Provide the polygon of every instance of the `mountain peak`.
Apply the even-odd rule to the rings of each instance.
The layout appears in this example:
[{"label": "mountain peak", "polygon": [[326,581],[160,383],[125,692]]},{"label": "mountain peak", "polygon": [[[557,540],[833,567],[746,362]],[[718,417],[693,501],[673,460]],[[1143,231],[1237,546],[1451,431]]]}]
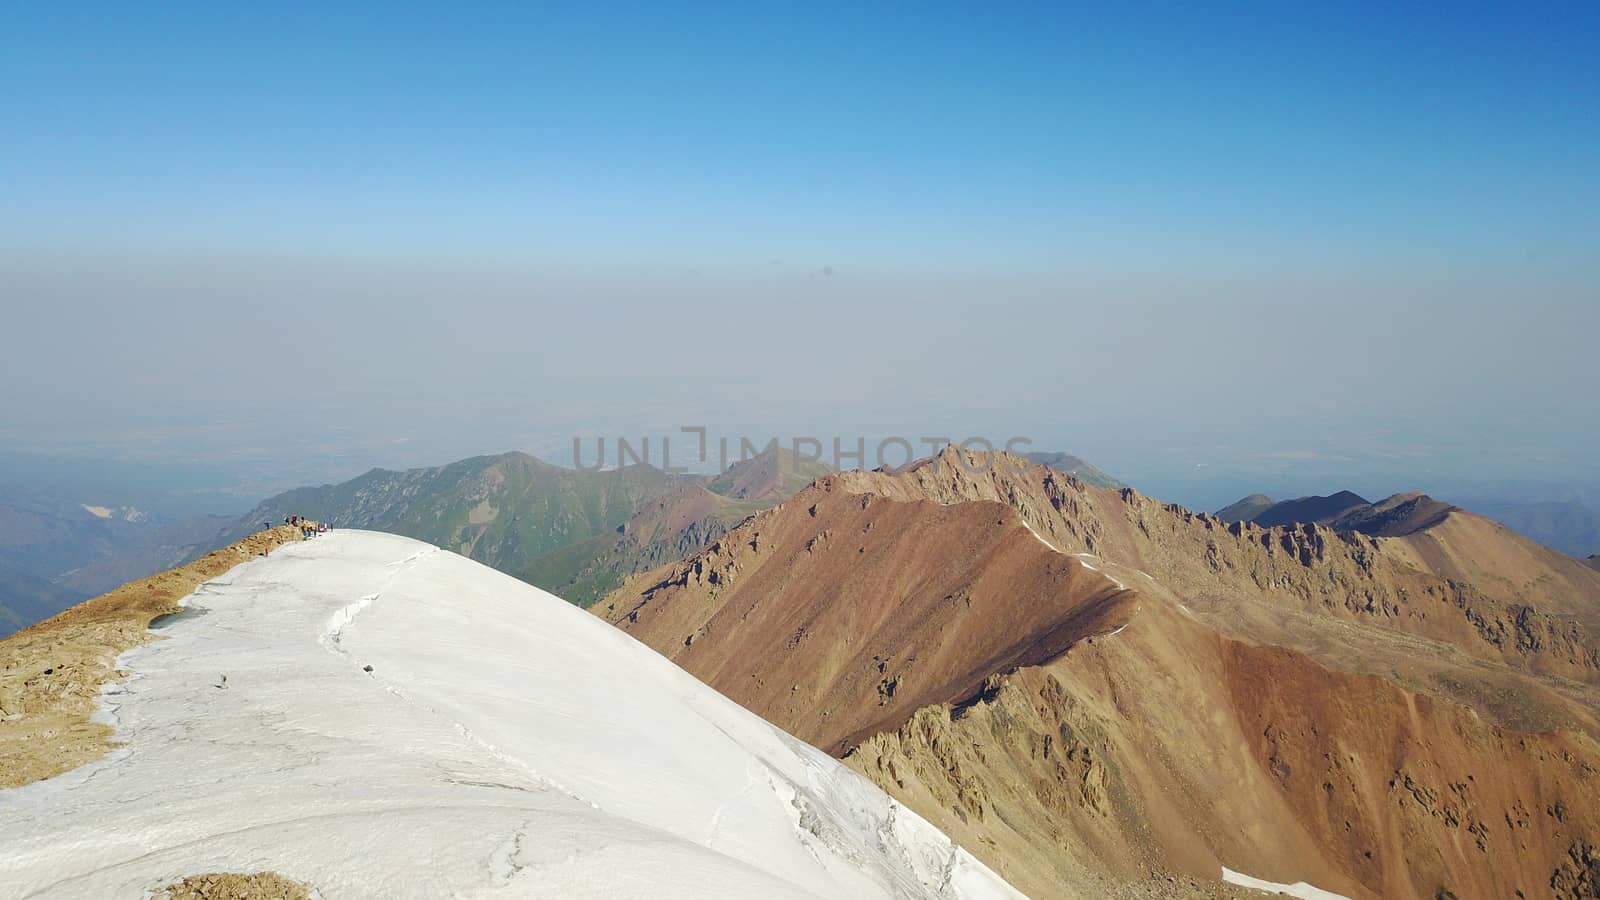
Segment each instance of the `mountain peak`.
[{"label": "mountain peak", "polygon": [[1344,490],[1327,496],[1308,496],[1276,503],[1253,518],[1255,523],[1264,527],[1295,524],[1330,524],[1336,519],[1352,511],[1369,505],[1368,500],[1353,492]]},{"label": "mountain peak", "polygon": [[1407,492],[1393,495],[1377,503],[1353,509],[1329,523],[1338,531],[1356,531],[1375,536],[1395,537],[1416,533],[1440,524],[1459,507],[1436,500],[1421,492]]},{"label": "mountain peak", "polygon": [[1247,521],[1253,521],[1260,515],[1273,506],[1277,502],[1267,495],[1258,493],[1247,496],[1232,504],[1216,511],[1215,515],[1226,522]]},{"label": "mountain peak", "polygon": [[736,461],[705,486],[711,492],[738,500],[754,500],[787,496],[794,493],[813,481],[830,473],[833,469],[822,461],[799,456],[790,448],[770,447],[759,454]]}]

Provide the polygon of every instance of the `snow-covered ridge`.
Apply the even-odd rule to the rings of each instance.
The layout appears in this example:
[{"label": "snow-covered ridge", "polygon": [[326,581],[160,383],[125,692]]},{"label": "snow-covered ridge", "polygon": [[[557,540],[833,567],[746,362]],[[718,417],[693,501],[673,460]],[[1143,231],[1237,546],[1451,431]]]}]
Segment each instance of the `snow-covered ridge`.
[{"label": "snow-covered ridge", "polygon": [[458,556],[397,536],[342,530],[241,565],[190,598],[191,611],[164,625],[161,639],[125,654],[119,665],[133,677],[107,691],[106,704],[127,747],[104,761],[0,796],[0,897],[140,897],[183,876],[200,872],[273,870],[313,885],[323,897],[1015,897],[1016,893],[929,824],[823,753],[798,742],[706,687],[630,637],[561,600]]}]

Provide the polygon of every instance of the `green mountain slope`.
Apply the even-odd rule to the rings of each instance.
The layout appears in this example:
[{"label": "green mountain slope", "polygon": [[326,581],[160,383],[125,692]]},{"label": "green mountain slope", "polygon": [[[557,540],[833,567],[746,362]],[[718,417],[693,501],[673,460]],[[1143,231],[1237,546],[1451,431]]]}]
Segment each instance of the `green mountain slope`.
[{"label": "green mountain slope", "polygon": [[759,499],[771,496],[790,496],[831,471],[832,467],[821,461],[798,457],[789,449],[779,448],[774,452],[766,452],[732,466],[726,472],[707,483],[707,489],[717,494],[736,499]]},{"label": "green mountain slope", "polygon": [[1063,452],[1032,452],[1025,454],[1027,459],[1051,469],[1068,474],[1089,485],[1120,490],[1127,485],[1090,463],[1077,456]]},{"label": "green mountain slope", "polygon": [[1264,494],[1252,494],[1217,511],[1214,515],[1226,522],[1241,522],[1254,521],[1256,517],[1264,513],[1275,505],[1276,501]]},{"label": "green mountain slope", "polygon": [[[757,511],[775,504],[805,482],[785,477],[782,462],[759,457],[742,462],[719,477],[671,474],[643,464],[607,471],[576,470],[553,465],[521,452],[467,459],[446,466],[400,472],[376,469],[342,484],[295,489],[265,501],[216,542],[226,544],[267,523],[298,515],[344,527],[387,531],[418,538],[465,555],[586,606],[636,572],[692,552]],[[711,488],[730,490],[741,487],[753,497],[724,496]]]}]

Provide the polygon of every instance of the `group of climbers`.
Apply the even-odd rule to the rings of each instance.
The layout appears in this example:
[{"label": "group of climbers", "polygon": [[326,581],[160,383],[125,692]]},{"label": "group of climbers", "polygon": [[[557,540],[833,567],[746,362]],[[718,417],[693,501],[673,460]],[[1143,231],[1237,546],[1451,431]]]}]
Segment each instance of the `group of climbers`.
[{"label": "group of climbers", "polygon": [[300,528],[304,540],[329,532],[333,529],[329,523],[315,522],[303,516],[292,515],[285,518],[284,524]]}]

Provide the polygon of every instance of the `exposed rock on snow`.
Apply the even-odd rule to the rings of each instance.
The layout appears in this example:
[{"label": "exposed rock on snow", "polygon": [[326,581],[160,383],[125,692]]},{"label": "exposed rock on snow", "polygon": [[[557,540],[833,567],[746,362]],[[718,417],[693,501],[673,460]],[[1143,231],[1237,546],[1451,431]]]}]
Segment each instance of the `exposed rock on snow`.
[{"label": "exposed rock on snow", "polygon": [[1016,897],[1017,893],[922,819],[834,760],[743,710],[624,634],[550,595],[453,554],[387,534],[339,531],[241,565],[195,597],[205,614],[177,618],[157,641],[125,653],[118,664],[132,675],[103,698],[126,746],[107,760],[0,794],[0,894],[36,897],[141,897],[198,872],[272,870],[330,897],[536,896],[541,897]]},{"label": "exposed rock on snow", "polygon": [[156,896],[156,900],[315,900],[303,885],[269,872],[250,873],[214,873],[191,876],[166,888]]}]

